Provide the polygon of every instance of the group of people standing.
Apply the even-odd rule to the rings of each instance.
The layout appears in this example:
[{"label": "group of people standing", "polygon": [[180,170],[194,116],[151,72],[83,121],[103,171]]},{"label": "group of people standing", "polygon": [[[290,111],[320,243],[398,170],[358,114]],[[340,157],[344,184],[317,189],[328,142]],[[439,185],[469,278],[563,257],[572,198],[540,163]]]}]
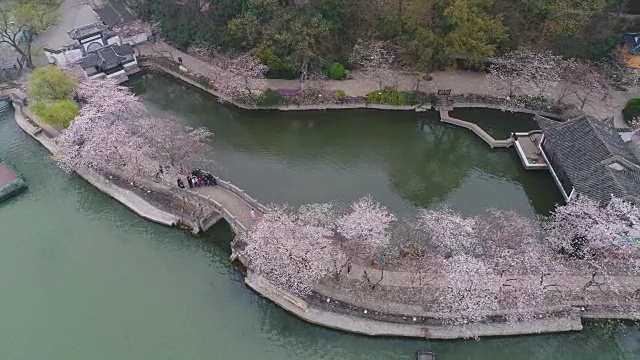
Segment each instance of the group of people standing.
[{"label": "group of people standing", "polygon": [[[212,174],[203,171],[199,169],[195,169],[197,170],[192,171],[191,175],[187,177],[187,181],[189,188],[199,187],[204,186],[216,186],[217,182],[216,178]],[[185,184],[180,177],[177,181],[178,188],[185,188]]]}]

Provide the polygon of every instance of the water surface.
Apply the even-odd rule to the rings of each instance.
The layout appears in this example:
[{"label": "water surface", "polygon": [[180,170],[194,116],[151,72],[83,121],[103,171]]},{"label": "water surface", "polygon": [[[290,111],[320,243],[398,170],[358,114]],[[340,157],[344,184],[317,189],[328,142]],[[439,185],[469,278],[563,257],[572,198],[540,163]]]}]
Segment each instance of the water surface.
[{"label": "water surface", "polygon": [[[8,114],[0,115],[0,153],[25,175],[30,187],[27,192],[0,205],[0,359],[95,360],[131,359],[136,360],[210,359],[239,360],[253,359],[270,360],[411,360],[416,349],[430,348],[438,353],[438,359],[510,360],[559,359],[633,359],[634,355],[621,349],[637,349],[639,335],[616,336],[602,326],[590,326],[582,333],[461,341],[431,341],[408,339],[369,338],[325,329],[302,322],[257,295],[243,284],[241,273],[228,261],[231,234],[225,225],[215,227],[211,233],[197,237],[180,230],[163,227],[141,219],[76,176],[65,174],[56,167],[45,150],[20,130]],[[259,192],[255,195],[265,198],[277,196]]]},{"label": "water surface", "polygon": [[[257,112],[240,111],[230,106],[220,106],[210,95],[166,77],[154,74],[137,77],[130,85],[154,111],[175,115],[191,126],[205,126],[215,134],[212,144],[217,165],[216,172],[264,202],[300,204],[338,200],[347,202],[369,194],[399,214],[411,213],[420,208],[448,205],[465,214],[475,214],[488,207],[517,210],[529,216],[545,213],[562,199],[547,171],[525,171],[513,149],[490,149],[483,141],[467,130],[439,122],[435,112],[423,113],[366,110],[360,111],[277,112],[273,111]],[[532,117],[517,115],[512,121],[515,127],[528,127]],[[477,120],[487,124],[493,119],[493,113],[478,112]],[[502,117],[496,123],[503,128],[509,113],[498,112]]]}]

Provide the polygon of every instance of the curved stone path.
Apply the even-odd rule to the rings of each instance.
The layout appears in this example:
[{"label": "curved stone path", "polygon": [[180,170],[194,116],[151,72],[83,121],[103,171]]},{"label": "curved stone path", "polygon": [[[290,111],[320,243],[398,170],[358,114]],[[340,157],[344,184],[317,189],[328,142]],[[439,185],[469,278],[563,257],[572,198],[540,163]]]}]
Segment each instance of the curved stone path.
[{"label": "curved stone path", "polygon": [[[233,185],[228,182],[218,179],[218,186],[211,186],[197,187],[190,190],[213,202],[223,218],[229,223],[236,233],[250,229],[259,219],[266,208],[254,199],[249,196],[242,190]],[[251,216],[251,210],[254,209],[255,215],[255,220]]]}]

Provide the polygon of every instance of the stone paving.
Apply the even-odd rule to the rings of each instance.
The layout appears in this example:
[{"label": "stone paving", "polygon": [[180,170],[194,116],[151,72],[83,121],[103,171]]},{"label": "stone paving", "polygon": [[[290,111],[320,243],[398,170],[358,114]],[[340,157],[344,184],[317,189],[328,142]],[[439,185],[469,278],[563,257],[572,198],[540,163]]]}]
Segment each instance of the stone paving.
[{"label": "stone paving", "polygon": [[257,208],[254,211],[256,215],[256,220],[251,218],[251,206],[237,195],[218,186],[206,186],[202,187],[197,187],[190,190],[201,195],[208,199],[213,200],[218,203],[239,221],[246,229],[250,229],[256,222],[259,218],[260,212]]}]

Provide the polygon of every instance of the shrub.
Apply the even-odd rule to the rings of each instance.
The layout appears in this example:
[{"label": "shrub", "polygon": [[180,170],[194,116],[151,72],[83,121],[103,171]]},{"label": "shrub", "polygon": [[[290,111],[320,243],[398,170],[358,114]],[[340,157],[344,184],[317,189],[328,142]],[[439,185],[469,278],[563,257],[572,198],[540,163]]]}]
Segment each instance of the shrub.
[{"label": "shrub", "polygon": [[409,104],[407,94],[390,88],[386,88],[382,91],[375,91],[370,93],[366,95],[366,101],[369,103],[374,103],[391,105],[398,106],[405,105]]},{"label": "shrub", "polygon": [[340,80],[344,78],[346,74],[345,68],[342,64],[338,63],[333,63],[330,68],[329,73],[331,79],[336,80]]},{"label": "shrub", "polygon": [[79,114],[79,106],[74,102],[70,100],[60,100],[48,106],[42,103],[35,103],[30,106],[32,111],[43,121],[59,129],[68,128],[73,119]]},{"label": "shrub", "polygon": [[258,105],[263,106],[275,106],[288,104],[286,98],[271,89],[267,89],[263,91],[258,101]]},{"label": "shrub", "polygon": [[629,99],[626,105],[622,111],[623,117],[626,123],[630,125],[633,123],[636,118],[640,117],[640,98]]},{"label": "shrub", "polygon": [[439,97],[434,93],[430,93],[427,98],[429,103],[434,107],[436,106],[439,100]]},{"label": "shrub", "polygon": [[285,79],[294,79],[298,78],[299,72],[298,66],[291,59],[285,58],[281,58],[269,47],[263,46],[254,51],[253,55],[263,64],[268,68],[266,75],[267,78]]},{"label": "shrub", "polygon": [[343,102],[347,97],[347,95],[345,91],[340,89],[341,90],[337,90],[334,95],[337,100],[341,102]]}]

